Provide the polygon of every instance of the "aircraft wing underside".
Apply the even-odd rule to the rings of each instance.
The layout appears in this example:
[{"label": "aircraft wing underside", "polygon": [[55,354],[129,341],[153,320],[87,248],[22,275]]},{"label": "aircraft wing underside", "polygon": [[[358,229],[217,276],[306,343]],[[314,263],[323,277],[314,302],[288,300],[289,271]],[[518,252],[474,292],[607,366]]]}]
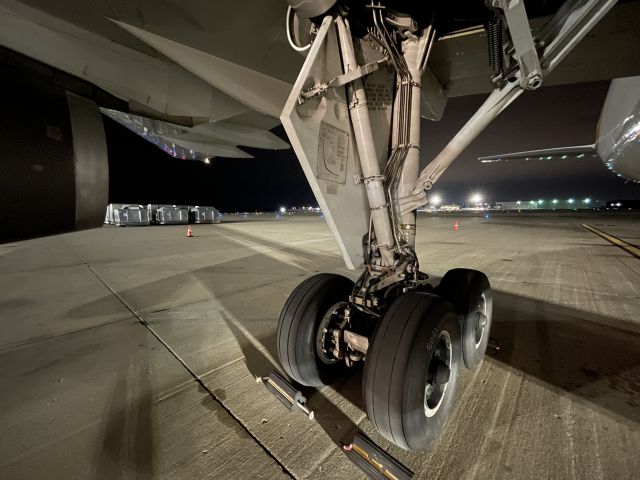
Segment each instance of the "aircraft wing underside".
[{"label": "aircraft wing underside", "polygon": [[557,147],[526,151],[501,154],[488,156],[482,156],[477,159],[482,163],[489,163],[506,162],[519,160],[526,161],[537,161],[572,158],[582,158],[586,156],[590,156],[597,155],[595,145],[580,145],[578,146]]},{"label": "aircraft wing underside", "polygon": [[[304,60],[288,43],[284,26],[286,3],[282,0],[239,0],[230,7],[213,2],[184,1],[179,4],[119,0],[88,2],[69,0],[46,2],[34,0],[0,0],[0,44],[6,47],[94,84],[128,103],[130,117],[114,113],[106,113],[130,128],[145,118],[166,122],[164,126],[186,126],[185,131],[202,124],[204,131],[157,136],[153,142],[178,156],[247,156],[235,146],[263,143],[272,149],[275,141],[266,130],[274,127]],[[637,27],[640,16],[640,1],[634,0],[617,5],[545,81],[546,85],[602,80],[640,74],[640,32]],[[492,88],[485,30],[479,26],[443,34],[436,40],[422,82],[435,88],[424,88],[422,116],[437,121],[443,114],[447,98],[489,92]],[[229,144],[207,136],[212,122],[227,122],[256,129],[254,141],[247,141],[247,130],[240,142]],[[532,18],[532,27],[536,31],[547,23],[548,17]],[[467,3],[453,2],[449,8],[458,9],[461,17],[465,17]],[[150,125],[146,127],[131,129],[149,134]],[[526,5],[536,8],[539,2],[529,0]]]},{"label": "aircraft wing underside", "polygon": [[168,122],[106,108],[101,108],[102,113],[129,129],[175,158],[198,160],[203,160],[215,157],[238,158],[252,158],[252,155],[236,147],[238,146],[268,149],[289,149],[289,144],[267,130],[226,122],[203,123],[192,127],[179,125]]},{"label": "aircraft wing underside", "polygon": [[[271,88],[260,92],[265,96],[270,92],[283,104],[289,91],[282,91],[292,86],[304,60],[303,56],[292,50],[287,41],[284,25],[286,2],[282,0],[240,0],[222,7],[216,2],[183,1],[179,6],[167,3],[121,0],[86,2],[67,0],[44,2],[36,0],[0,0],[0,43],[65,71],[72,69],[71,61],[81,53],[95,53],[113,63],[117,53],[146,64],[172,64],[172,68],[179,66],[200,78],[207,77],[201,62],[212,59],[211,68],[227,70],[241,80],[252,77],[256,84]],[[640,74],[637,70],[640,39],[637,23],[640,18],[640,1],[634,0],[617,5],[545,81],[547,85],[609,79]],[[435,44],[428,65],[448,97],[490,92],[491,88],[486,35],[480,26],[443,34]],[[66,60],[53,57],[52,51],[61,37],[80,44],[65,52]],[[235,94],[234,103],[228,98],[214,98],[215,102],[228,109],[254,106],[244,104],[247,100]],[[224,92],[233,88],[217,83],[227,79],[221,76],[217,79],[207,78],[208,84]],[[549,17],[532,18],[532,29],[538,30],[547,23]],[[114,82],[121,91],[135,77],[130,74]],[[459,17],[465,17],[467,2],[458,2]],[[152,90],[151,100],[139,102],[157,109]],[[537,2],[531,0],[526,3],[534,8]],[[90,76],[90,66],[82,77]],[[184,101],[195,110],[195,104]],[[171,58],[180,54],[184,58]],[[124,58],[115,63],[123,64]]]}]

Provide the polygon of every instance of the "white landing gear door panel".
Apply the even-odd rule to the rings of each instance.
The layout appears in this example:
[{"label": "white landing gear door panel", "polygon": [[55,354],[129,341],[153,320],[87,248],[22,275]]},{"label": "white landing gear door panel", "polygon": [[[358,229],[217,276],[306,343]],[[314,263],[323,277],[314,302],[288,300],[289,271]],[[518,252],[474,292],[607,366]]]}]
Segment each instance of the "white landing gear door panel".
[{"label": "white landing gear door panel", "polygon": [[[360,182],[361,171],[346,98],[346,90],[344,86],[322,88],[323,86],[343,73],[335,23],[330,17],[325,17],[285,106],[280,118],[296,154],[330,229],[338,243],[348,269],[359,268],[363,263],[362,239],[369,229],[369,208],[364,184]],[[376,143],[380,143],[380,160],[385,157],[388,140],[388,125],[380,139],[376,138]],[[390,112],[380,109],[387,122]],[[309,94],[312,89],[318,93],[314,97]]]}]

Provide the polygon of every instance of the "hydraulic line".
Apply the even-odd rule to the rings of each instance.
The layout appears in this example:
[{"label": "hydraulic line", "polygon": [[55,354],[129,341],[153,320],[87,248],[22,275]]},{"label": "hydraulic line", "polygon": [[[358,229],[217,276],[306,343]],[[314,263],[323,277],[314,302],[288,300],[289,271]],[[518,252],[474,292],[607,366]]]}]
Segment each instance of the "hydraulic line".
[{"label": "hydraulic line", "polygon": [[[366,94],[363,81],[358,78],[352,82],[348,89],[348,96],[349,108],[367,194],[374,231],[383,266],[391,266],[394,262],[393,250],[395,245],[391,223],[388,210],[388,201],[385,194],[383,180],[378,163],[370,120]],[[336,20],[340,46],[345,74],[357,68],[357,63],[348,23],[339,16]]]},{"label": "hydraulic line", "polygon": [[399,253],[403,253],[404,242],[400,226],[400,213],[397,205],[396,194],[402,171],[403,165],[407,155],[409,142],[409,121],[411,105],[411,98],[410,73],[403,55],[399,51],[396,46],[396,41],[386,27],[379,3],[376,8],[372,8],[374,28],[371,32],[372,36],[383,48],[387,52],[396,71],[397,79],[397,86],[394,101],[392,128],[392,150],[384,170],[384,175],[387,181],[386,195],[389,209],[396,248]]}]

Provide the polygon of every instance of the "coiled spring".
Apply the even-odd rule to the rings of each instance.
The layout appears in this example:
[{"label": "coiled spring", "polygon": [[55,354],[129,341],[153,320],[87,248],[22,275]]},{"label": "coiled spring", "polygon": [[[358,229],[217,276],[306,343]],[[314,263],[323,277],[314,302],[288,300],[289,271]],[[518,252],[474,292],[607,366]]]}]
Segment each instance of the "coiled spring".
[{"label": "coiled spring", "polygon": [[494,16],[485,26],[486,32],[487,32],[488,46],[489,61],[494,77],[503,74],[503,63],[504,59],[503,55],[502,36],[502,24],[501,20],[498,16]]}]

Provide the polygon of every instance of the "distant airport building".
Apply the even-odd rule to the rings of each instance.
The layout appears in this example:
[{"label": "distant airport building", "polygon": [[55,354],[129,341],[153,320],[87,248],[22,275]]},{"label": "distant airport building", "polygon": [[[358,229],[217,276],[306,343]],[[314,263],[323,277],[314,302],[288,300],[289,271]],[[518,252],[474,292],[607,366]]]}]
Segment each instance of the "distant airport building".
[{"label": "distant airport building", "polygon": [[593,200],[590,198],[575,199],[577,198],[570,198],[568,199],[551,199],[523,200],[500,202],[495,203],[496,208],[502,210],[516,210],[520,211],[525,210],[569,210],[592,209],[605,208],[605,202],[598,200]]},{"label": "distant airport building", "polygon": [[461,206],[457,204],[446,204],[440,206],[440,210],[445,211],[459,211],[461,210]]},{"label": "distant airport building", "polygon": [[608,209],[619,210],[640,209],[640,200],[610,200],[606,202],[606,208]]}]

